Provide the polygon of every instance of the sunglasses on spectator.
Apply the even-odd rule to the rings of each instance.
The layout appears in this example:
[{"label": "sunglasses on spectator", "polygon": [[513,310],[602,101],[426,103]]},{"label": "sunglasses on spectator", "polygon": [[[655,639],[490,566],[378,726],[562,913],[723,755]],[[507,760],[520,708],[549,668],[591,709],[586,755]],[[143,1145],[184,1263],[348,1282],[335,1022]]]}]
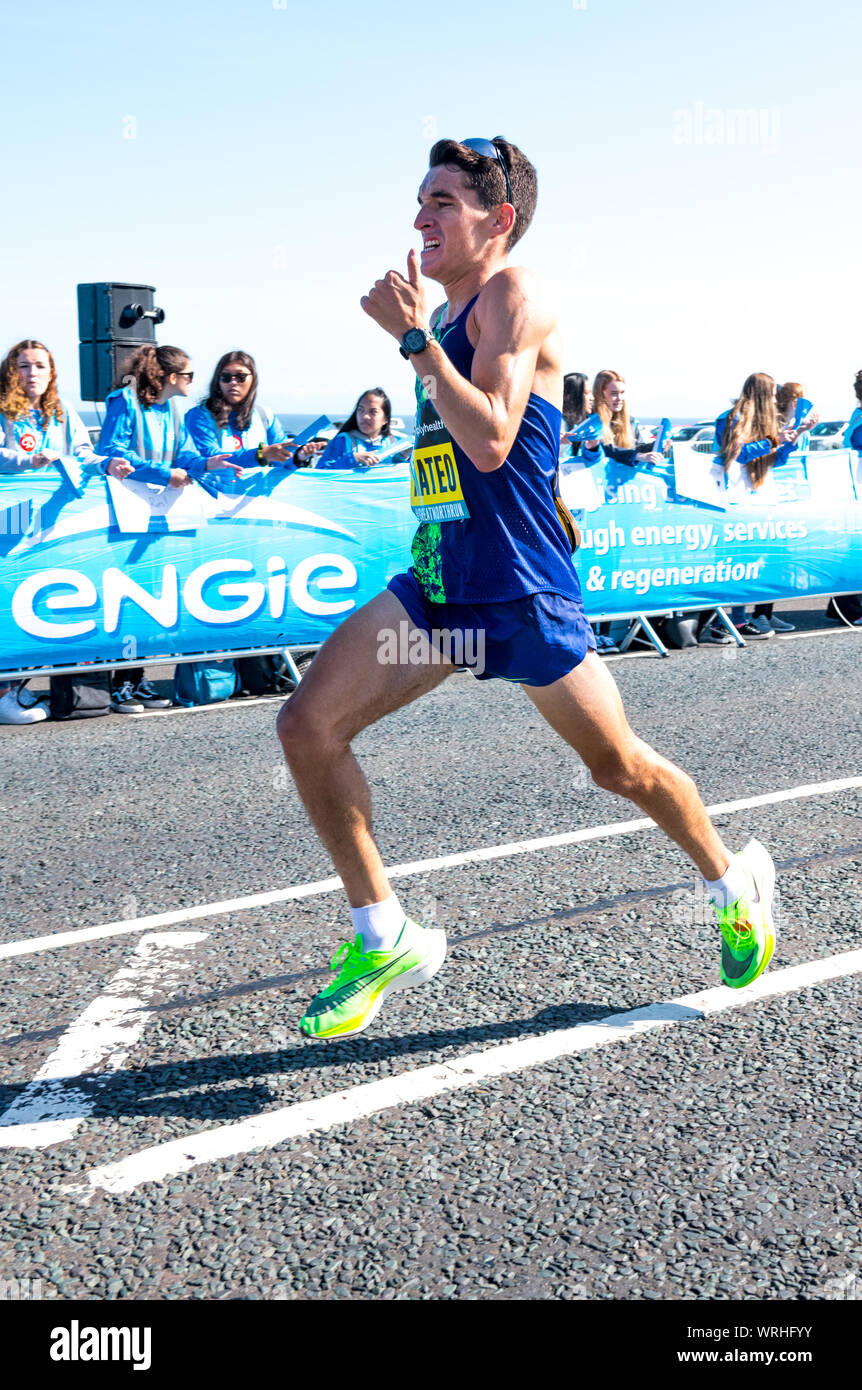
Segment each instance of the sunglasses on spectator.
[{"label": "sunglasses on spectator", "polygon": [[194,371],[182,371],[174,373],[177,377],[182,377],[187,378],[189,382],[193,381],[194,377]]},{"label": "sunglasses on spectator", "polygon": [[504,173],[508,203],[514,206],[508,169],[502,154],[493,142],[482,138],[472,138],[461,141],[462,145],[485,157],[497,160]]},{"label": "sunglasses on spectator", "polygon": [[236,382],[241,383],[250,379],[252,374],[249,372],[228,373],[224,372],[219,375],[219,382],[223,384],[228,384]]}]

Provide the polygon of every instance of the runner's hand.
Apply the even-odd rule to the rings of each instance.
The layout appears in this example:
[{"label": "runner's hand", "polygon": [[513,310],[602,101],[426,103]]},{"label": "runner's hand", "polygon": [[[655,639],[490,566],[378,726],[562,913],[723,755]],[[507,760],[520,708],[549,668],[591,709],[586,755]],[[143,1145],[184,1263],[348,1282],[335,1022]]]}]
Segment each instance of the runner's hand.
[{"label": "runner's hand", "polygon": [[399,342],[407,330],[416,327],[428,329],[428,315],[424,288],[420,282],[418,254],[411,248],[407,263],[408,279],[396,271],[389,271],[382,280],[378,280],[368,294],[360,299],[360,304],[364,311]]},{"label": "runner's hand", "polygon": [[134,467],[129,461],[121,458],[112,458],[106,468],[106,473],[120,480],[134,472]]},{"label": "runner's hand", "polygon": [[170,472],[169,485],[174,488],[180,488],[190,484],[193,480],[184,469],[172,469]]}]

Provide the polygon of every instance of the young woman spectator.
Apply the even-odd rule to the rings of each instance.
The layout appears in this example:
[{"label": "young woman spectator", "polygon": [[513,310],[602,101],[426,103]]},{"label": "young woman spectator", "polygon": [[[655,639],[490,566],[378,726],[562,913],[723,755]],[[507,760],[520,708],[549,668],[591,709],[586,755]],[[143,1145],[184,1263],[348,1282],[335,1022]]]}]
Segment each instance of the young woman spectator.
[{"label": "young woman spectator", "polygon": [[[343,425],[327,446],[316,465],[318,469],[345,469],[374,466],[380,451],[402,441],[405,449],[396,458],[409,457],[410,441],[407,436],[391,432],[391,401],[381,387],[366,390],[359,398],[350,417]],[[304,453],[300,449],[298,458]]]},{"label": "young woman spectator", "polygon": [[285,431],[275,415],[257,403],[258,376],[254,357],[242,351],[234,350],[224,354],[217,364],[210,383],[208,395],[201,405],[191,408],[185,416],[185,425],[192,442],[202,457],[209,461],[229,455],[231,465],[241,469],[264,465],[286,465],[294,452],[286,441]]},{"label": "young woman spectator", "polygon": [[[179,402],[189,395],[194,375],[188,355],[178,347],[147,345],[138,348],[126,364],[121,382],[107,397],[105,419],[100,436],[100,453],[112,456],[104,471],[118,478],[130,476],[136,480],[181,488],[212,466],[225,466],[225,461],[204,460],[188,439]],[[170,707],[171,701],[162,697],[144,677],[143,667],[112,672],[112,708],[119,713],[138,713],[144,710]]]},{"label": "young woman spectator", "polygon": [[[26,471],[44,468],[59,457],[74,457],[90,472],[98,469],[98,462],[86,428],[75,410],[58,393],[55,361],[47,347],[38,340],[26,339],[11,347],[0,364],[0,475],[19,475]],[[0,724],[30,724],[48,717],[47,703],[33,694],[22,681],[0,685]]]},{"label": "young woman spectator", "polygon": [[[776,383],[772,377],[764,373],[753,373],[745,380],[741,393],[730,409],[717,418],[715,428],[716,445],[729,480],[745,481],[741,469],[746,468],[748,481],[755,490],[762,486],[772,468],[785,462],[797,441],[797,431],[787,428],[778,411]],[[744,637],[767,639],[774,635],[775,627],[762,612],[747,620],[744,605],[735,605],[731,611],[731,619]],[[786,631],[791,626],[782,624],[780,630]]]},{"label": "young woman spectator", "polygon": [[87,430],[77,413],[58,393],[56,367],[50,351],[40,341],[28,339],[13,345],[0,364],[0,474],[11,474],[44,467],[60,456],[73,456],[95,471],[97,460]]},{"label": "young woman spectator", "polygon": [[[804,388],[799,382],[787,382],[778,387],[776,394],[776,407],[779,431],[795,434],[795,440],[787,456],[799,450],[808,450],[809,432],[820,419],[815,411],[806,412],[805,416],[797,421],[797,402],[804,399]],[[768,627],[777,632],[795,631],[795,625],[774,614],[774,604],[770,602],[756,605],[749,625],[759,630],[761,636],[768,636]]]},{"label": "young woman spectator", "polygon": [[602,422],[602,433],[599,441],[584,440],[582,448],[585,461],[594,460],[599,447],[613,461],[633,466],[642,466],[662,462],[662,456],[651,450],[649,441],[637,420],[630,417],[626,400],[626,383],[620,374],[610,368],[597,373],[593,387],[594,409]]}]

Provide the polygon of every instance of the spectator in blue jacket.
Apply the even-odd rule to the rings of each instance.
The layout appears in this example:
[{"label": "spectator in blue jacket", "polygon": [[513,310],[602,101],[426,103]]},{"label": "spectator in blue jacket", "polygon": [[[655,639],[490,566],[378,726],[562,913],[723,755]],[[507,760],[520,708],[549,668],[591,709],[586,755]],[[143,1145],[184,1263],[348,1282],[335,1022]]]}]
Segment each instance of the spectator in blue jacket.
[{"label": "spectator in blue jacket", "polygon": [[593,386],[594,410],[601,423],[601,434],[595,439],[583,439],[582,456],[587,463],[595,462],[599,452],[615,462],[641,467],[661,462],[661,455],[651,449],[649,439],[637,420],[630,417],[626,400],[626,382],[619,373],[611,369],[604,369],[597,374]]},{"label": "spectator in blue jacket", "polygon": [[[180,404],[189,394],[194,376],[187,353],[176,347],[147,344],[137,349],[126,363],[121,381],[107,399],[106,415],[100,438],[100,453],[112,455],[104,471],[113,476],[178,488],[188,485],[209,466],[188,438]],[[172,701],[161,696],[144,677],[143,667],[112,672],[112,710],[124,714],[169,707]]]},{"label": "spectator in blue jacket", "polygon": [[185,416],[185,425],[190,439],[201,456],[208,461],[207,468],[223,468],[226,455],[235,472],[257,466],[289,464],[293,453],[282,425],[275,415],[257,403],[258,377],[255,361],[251,355],[238,349],[223,354],[215,369],[206,399],[198,406],[191,408]]},{"label": "spectator in blue jacket", "polygon": [[583,436],[581,428],[593,411],[593,396],[586,374],[578,372],[565,374],[563,382],[563,395],[561,437],[561,444],[566,443],[571,445],[569,456],[577,456]]},{"label": "spectator in blue jacket", "polygon": [[134,480],[178,487],[186,486],[195,475],[201,475],[207,465],[188,438],[183,421],[184,410],[179,403],[189,396],[194,376],[188,355],[179,348],[146,344],[136,350],[125,366],[121,380],[107,398],[105,419],[100,436],[100,453],[113,456],[104,471],[118,478],[134,475]]},{"label": "spectator in blue jacket", "polygon": [[97,467],[97,459],[87,430],[77,413],[58,393],[55,361],[47,347],[37,340],[27,339],[13,345],[0,364],[0,474],[13,474],[44,467],[59,457],[73,457],[93,472]]},{"label": "spectator in blue jacket", "polygon": [[[730,408],[716,419],[715,430],[716,445],[727,475],[733,470],[746,469],[750,484],[756,490],[763,485],[771,469],[786,462],[797,440],[797,431],[785,427],[778,414],[776,382],[766,373],[753,373],[746,378],[740,395]],[[744,605],[734,605],[730,617],[744,637],[760,639],[774,636],[775,626],[761,613],[747,620]]]},{"label": "spectator in blue jacket", "polygon": [[410,441],[407,436],[391,432],[391,402],[384,390],[378,387],[365,391],[359,398],[351,415],[330,442],[316,464],[316,468],[335,469],[367,468],[374,466],[380,451],[402,441],[405,449],[395,457],[399,459],[410,457]]}]

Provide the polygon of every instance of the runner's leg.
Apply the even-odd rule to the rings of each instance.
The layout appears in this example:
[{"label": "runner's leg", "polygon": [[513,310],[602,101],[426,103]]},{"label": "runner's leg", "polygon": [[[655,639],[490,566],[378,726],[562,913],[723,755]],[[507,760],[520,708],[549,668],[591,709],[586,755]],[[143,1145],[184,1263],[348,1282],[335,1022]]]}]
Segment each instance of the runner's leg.
[{"label": "runner's leg", "polygon": [[711,822],[693,781],[634,734],[627,721],[620,694],[608,669],[592,651],[574,670],[547,687],[523,687],[544,718],[580,755],[598,785],[634,802],[690,856],[706,880],[720,880],[732,858]]},{"label": "runner's leg", "polygon": [[392,892],[371,829],[371,800],[368,785],[349,744],[360,731],[439,685],[456,668],[443,658],[432,663],[430,644],[425,643],[428,661],[387,663],[381,660],[381,632],[408,633],[407,652],[412,654],[418,640],[408,641],[417,631],[399,600],[387,590],[345,620],[321,648],[301,683],[279,713],[278,729],[285,756],[310,819],[342,879],[351,906],[357,908],[384,901]]}]

